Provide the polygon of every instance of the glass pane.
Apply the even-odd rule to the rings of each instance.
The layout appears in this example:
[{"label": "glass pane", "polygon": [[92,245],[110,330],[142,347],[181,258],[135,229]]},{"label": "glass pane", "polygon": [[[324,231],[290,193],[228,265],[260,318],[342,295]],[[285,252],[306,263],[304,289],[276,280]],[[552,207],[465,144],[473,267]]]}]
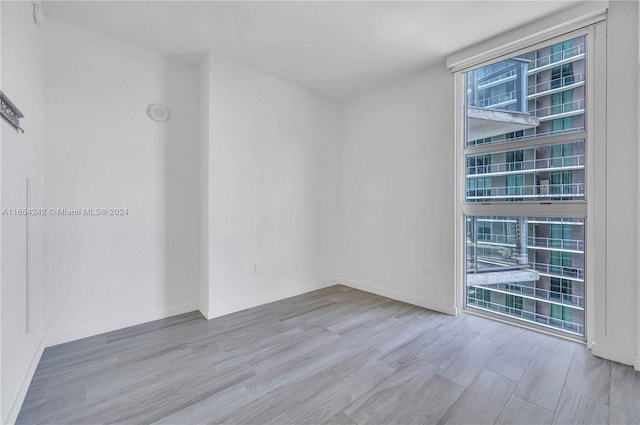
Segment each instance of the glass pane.
[{"label": "glass pane", "polygon": [[468,307],[484,310],[574,334],[584,337],[584,290],[585,286],[584,261],[584,220],[576,218],[548,218],[493,216],[466,216],[466,302]]},{"label": "glass pane", "polygon": [[503,61],[480,68],[466,73],[467,100],[467,147],[497,143],[505,143],[522,139],[585,130],[585,37],[579,37],[574,39],[552,45]]},{"label": "glass pane", "polygon": [[466,174],[467,186],[466,201],[470,202],[564,200],[584,200],[585,164],[585,140],[581,140],[561,144],[539,146],[523,149],[494,152],[489,154],[473,155],[466,155]]}]

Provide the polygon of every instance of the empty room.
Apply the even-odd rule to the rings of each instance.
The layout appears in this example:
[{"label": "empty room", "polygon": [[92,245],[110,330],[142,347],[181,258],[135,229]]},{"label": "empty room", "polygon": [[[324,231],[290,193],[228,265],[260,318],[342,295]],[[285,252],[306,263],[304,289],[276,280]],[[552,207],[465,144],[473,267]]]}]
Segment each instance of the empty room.
[{"label": "empty room", "polygon": [[640,294],[639,3],[630,1],[0,1],[0,145],[0,423],[5,424],[348,424],[596,424],[640,425]]}]

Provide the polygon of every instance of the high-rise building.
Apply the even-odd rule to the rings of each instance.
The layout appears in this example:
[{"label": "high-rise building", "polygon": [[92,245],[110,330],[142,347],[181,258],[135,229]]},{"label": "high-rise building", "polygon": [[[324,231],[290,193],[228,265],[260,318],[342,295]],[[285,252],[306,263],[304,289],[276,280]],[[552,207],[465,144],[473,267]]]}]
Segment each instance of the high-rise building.
[{"label": "high-rise building", "polygon": [[[514,58],[483,67],[467,73],[467,147],[501,144],[505,147],[466,156],[466,202],[474,203],[580,201],[585,198],[585,37],[579,37],[539,49]],[[542,326],[584,336],[585,282],[585,220],[580,218],[527,217],[513,216],[466,216],[467,302],[468,307],[513,317]],[[520,143],[517,150],[509,144],[530,139],[530,143]]]}]

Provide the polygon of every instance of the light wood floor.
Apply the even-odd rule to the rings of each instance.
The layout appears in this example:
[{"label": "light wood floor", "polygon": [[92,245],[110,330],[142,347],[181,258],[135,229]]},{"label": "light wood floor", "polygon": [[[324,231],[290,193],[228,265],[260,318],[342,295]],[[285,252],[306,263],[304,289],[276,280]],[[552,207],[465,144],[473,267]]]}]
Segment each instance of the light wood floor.
[{"label": "light wood floor", "polygon": [[452,317],[346,287],[336,286],[208,321],[194,312],[45,349],[18,419],[19,424],[67,423],[264,424],[519,424],[640,424],[640,376],[629,367],[593,357],[584,346],[470,315]]}]

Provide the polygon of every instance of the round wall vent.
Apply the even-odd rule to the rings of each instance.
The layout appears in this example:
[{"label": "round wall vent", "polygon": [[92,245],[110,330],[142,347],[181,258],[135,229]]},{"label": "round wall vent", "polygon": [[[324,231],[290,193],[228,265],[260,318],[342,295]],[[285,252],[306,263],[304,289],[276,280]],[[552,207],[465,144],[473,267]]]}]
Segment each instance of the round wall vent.
[{"label": "round wall vent", "polygon": [[169,111],[166,106],[159,104],[152,104],[147,107],[147,113],[150,118],[156,121],[161,122],[166,122],[169,118]]}]

